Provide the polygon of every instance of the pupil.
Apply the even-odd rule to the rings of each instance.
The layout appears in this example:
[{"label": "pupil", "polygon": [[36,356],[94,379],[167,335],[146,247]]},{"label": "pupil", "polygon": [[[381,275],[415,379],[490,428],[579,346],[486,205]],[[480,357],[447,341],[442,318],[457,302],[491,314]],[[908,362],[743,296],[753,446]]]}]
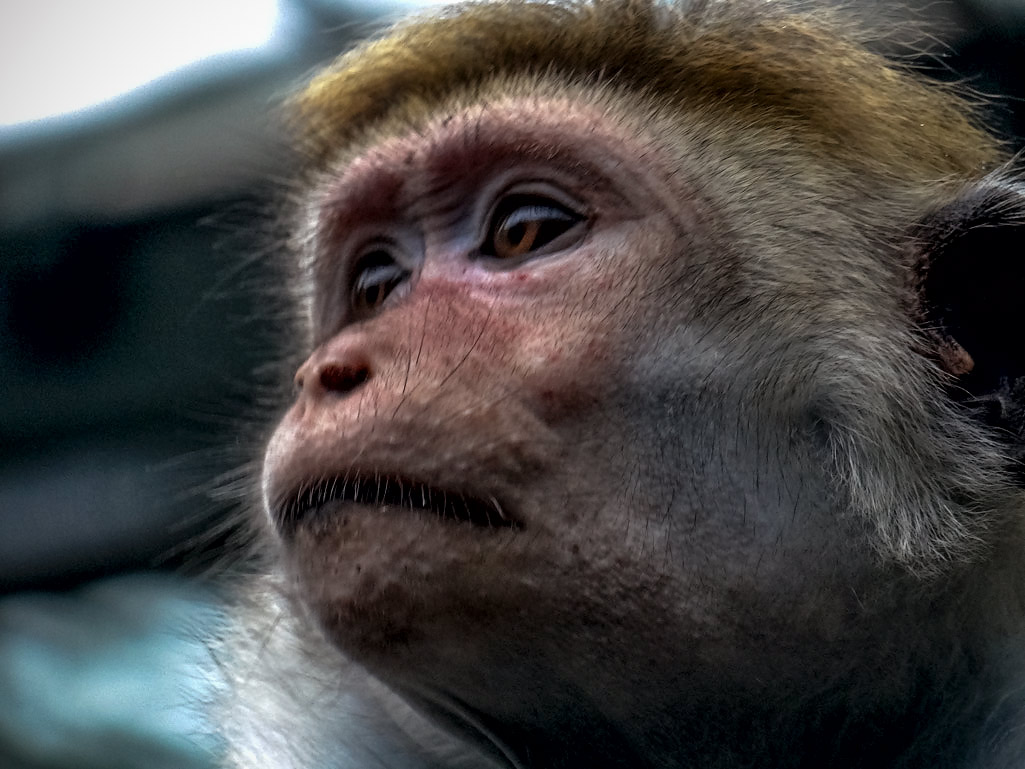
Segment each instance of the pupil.
[{"label": "pupil", "polygon": [[511,245],[516,246],[520,245],[526,234],[527,229],[524,223],[520,222],[515,224],[507,230],[507,236]]},{"label": "pupil", "polygon": [[365,301],[368,306],[376,306],[379,300],[381,290],[380,288],[380,284],[375,284],[368,287]]}]

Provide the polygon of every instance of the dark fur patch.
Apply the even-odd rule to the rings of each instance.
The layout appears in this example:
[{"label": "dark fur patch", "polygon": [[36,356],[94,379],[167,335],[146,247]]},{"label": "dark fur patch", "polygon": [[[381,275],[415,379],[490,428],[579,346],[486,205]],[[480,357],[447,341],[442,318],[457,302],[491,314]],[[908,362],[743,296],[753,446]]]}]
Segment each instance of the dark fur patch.
[{"label": "dark fur patch", "polygon": [[[921,252],[918,269],[919,292],[923,324],[936,341],[941,363],[955,378],[950,389],[952,396],[971,410],[976,417],[995,428],[1013,446],[1019,459],[1025,459],[1025,345],[1022,340],[1023,300],[1025,293],[1025,190],[1019,185],[987,180],[928,218],[919,239]],[[961,350],[971,365],[958,368],[950,350]]]}]

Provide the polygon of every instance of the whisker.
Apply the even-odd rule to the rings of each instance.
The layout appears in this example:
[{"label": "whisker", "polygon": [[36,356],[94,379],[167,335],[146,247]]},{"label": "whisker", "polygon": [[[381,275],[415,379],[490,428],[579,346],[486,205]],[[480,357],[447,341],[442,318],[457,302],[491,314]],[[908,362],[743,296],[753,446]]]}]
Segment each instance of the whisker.
[{"label": "whisker", "polygon": [[522,528],[521,524],[509,516],[495,496],[489,495],[483,498],[457,491],[437,488],[427,484],[401,477],[376,474],[370,475],[346,475],[304,482],[292,492],[282,497],[275,507],[277,524],[282,535],[287,538],[293,536],[301,523],[332,503],[351,504],[380,508],[393,507],[408,510],[433,512],[441,519],[491,528]]}]

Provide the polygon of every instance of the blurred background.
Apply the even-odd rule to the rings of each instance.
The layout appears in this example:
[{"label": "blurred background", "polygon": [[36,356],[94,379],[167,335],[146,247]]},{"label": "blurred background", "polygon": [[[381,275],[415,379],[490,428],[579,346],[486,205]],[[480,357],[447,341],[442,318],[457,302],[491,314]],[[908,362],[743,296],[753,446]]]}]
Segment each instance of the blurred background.
[{"label": "blurred background", "polygon": [[[283,97],[317,67],[406,7],[332,0],[181,0],[171,3],[119,0],[0,0],[0,769],[186,769],[213,765],[217,751],[194,707],[208,684],[195,671],[205,652],[199,638],[217,624],[218,594],[209,568],[237,551],[233,514],[263,427],[276,412],[277,352],[280,342],[269,288],[278,283],[272,205],[289,165],[276,110]],[[1020,148],[1025,132],[1025,0],[961,0],[929,4],[913,16],[937,23],[934,49],[920,60],[937,78],[966,80],[979,92],[1003,96],[991,106],[994,124]],[[866,11],[894,14],[894,5],[880,1]]]}]

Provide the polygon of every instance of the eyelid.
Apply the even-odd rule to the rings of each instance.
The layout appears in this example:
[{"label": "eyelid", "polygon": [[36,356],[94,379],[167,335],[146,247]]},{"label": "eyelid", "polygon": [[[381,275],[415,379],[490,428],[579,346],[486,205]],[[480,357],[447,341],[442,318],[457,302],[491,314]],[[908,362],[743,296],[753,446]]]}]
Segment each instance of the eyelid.
[{"label": "eyelid", "polygon": [[[374,316],[407,291],[414,272],[402,257],[399,249],[377,241],[363,248],[352,261],[346,286],[348,301],[347,316],[354,320],[366,319]],[[368,306],[361,305],[361,298],[358,293],[361,288],[383,292],[379,299]],[[376,282],[371,281],[361,285],[361,281],[366,273],[378,277]]]},{"label": "eyelid", "polygon": [[558,253],[579,239],[582,217],[550,200],[531,197],[513,196],[502,202],[488,226],[488,231],[480,249],[481,254],[507,262],[511,260],[516,261]]},{"label": "eyelid", "polygon": [[547,199],[586,220],[590,220],[593,216],[590,208],[556,184],[545,181],[519,181],[505,184],[494,193],[486,197],[490,202],[480,215],[478,239],[482,241],[498,209],[507,198],[521,196]]},{"label": "eyelid", "polygon": [[[531,207],[532,198],[539,212],[548,209],[562,210],[575,220],[566,231],[571,231],[581,224],[586,224],[594,220],[588,208],[556,186],[545,182],[530,182],[509,185],[503,188],[500,193],[493,196],[491,203],[482,216],[478,224],[477,251],[478,255],[490,259],[498,258],[486,251],[499,214],[505,206],[515,199],[523,199],[523,207]],[[557,248],[550,252],[546,250],[547,243],[534,252],[530,252],[524,255],[524,259],[558,252],[562,248]],[[563,237],[564,233],[557,236],[551,243]],[[514,213],[521,206],[517,206],[509,213]]]}]

